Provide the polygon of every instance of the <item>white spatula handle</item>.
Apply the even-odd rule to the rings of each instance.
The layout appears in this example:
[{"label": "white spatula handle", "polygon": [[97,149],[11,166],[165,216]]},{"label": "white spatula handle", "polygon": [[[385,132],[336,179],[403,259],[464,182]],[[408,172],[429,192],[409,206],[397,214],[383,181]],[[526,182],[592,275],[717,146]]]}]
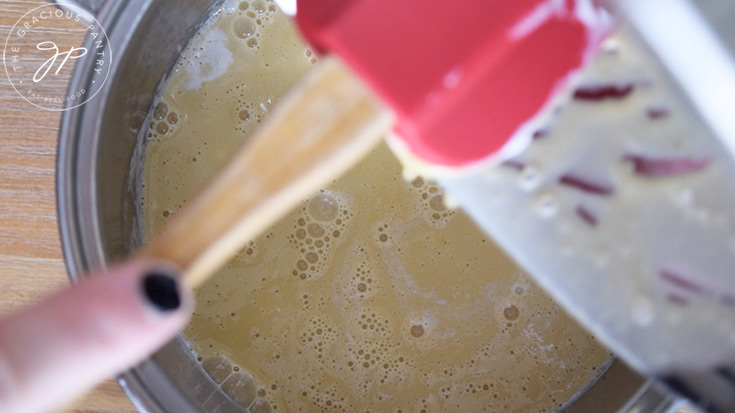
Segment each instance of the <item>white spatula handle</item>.
[{"label": "white spatula handle", "polygon": [[677,82],[713,133],[718,137],[729,151],[731,156],[735,158],[735,116],[732,111],[735,106],[735,59],[694,4],[689,0],[614,0],[609,2],[638,33],[657,56]]}]

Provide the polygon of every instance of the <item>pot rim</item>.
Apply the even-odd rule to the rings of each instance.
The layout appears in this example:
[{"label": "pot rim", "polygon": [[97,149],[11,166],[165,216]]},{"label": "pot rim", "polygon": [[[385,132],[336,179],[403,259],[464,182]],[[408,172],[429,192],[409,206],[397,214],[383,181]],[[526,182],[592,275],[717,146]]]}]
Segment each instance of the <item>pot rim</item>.
[{"label": "pot rim", "polygon": [[[112,59],[109,79],[94,99],[77,108],[66,110],[61,115],[56,164],[56,187],[57,219],[62,249],[69,278],[72,284],[79,282],[89,270],[108,266],[100,237],[97,205],[93,202],[80,202],[85,199],[96,199],[96,172],[98,141],[95,135],[100,126],[110,93],[110,87],[119,67],[119,60]],[[66,3],[89,10],[107,31],[110,44],[126,45],[130,35],[127,31],[115,30],[115,26],[134,27],[140,15],[139,11],[145,9],[153,0],[108,1],[93,0],[84,2],[70,1]],[[164,377],[156,363],[149,359],[139,365],[117,376],[117,381],[136,408],[142,412],[163,412],[162,404],[140,376],[143,372],[150,374],[154,370]],[[78,61],[69,84],[70,91],[84,87],[89,88],[93,71],[87,70],[94,65],[94,56],[89,54]],[[84,42],[85,48],[93,47],[93,39],[87,35]],[[80,148],[84,145],[84,152],[87,158],[80,157]],[[58,6],[65,7],[63,0]]]}]

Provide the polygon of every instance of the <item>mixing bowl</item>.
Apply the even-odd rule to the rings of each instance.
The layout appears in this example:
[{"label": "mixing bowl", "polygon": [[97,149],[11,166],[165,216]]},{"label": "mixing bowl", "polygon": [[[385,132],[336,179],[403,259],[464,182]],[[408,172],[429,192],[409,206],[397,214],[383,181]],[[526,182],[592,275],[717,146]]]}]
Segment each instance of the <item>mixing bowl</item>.
[{"label": "mixing bowl", "polygon": [[[61,7],[72,5],[82,7],[94,14],[106,30],[114,54],[108,79],[96,97],[85,105],[64,112],[61,127],[58,157],[58,211],[62,243],[71,279],[76,282],[89,270],[122,259],[142,243],[136,214],[135,171],[131,171],[134,159],[144,152],[138,136],[144,119],[163,78],[192,34],[218,5],[210,0],[88,0],[81,2],[64,2]],[[237,412],[245,410],[227,398],[203,370],[183,338],[178,337],[149,359],[119,377],[120,384],[140,411],[157,412]],[[642,408],[636,411],[655,411],[656,407],[670,402],[617,360],[613,360],[598,379],[561,409],[571,412],[604,412]],[[93,59],[91,54],[78,64],[70,86],[74,91],[91,84]]]}]

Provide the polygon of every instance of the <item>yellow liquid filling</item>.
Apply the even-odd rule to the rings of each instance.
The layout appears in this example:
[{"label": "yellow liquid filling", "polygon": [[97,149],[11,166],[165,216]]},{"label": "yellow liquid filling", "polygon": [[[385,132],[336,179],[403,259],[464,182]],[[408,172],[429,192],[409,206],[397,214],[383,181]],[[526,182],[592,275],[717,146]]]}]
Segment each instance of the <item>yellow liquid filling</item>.
[{"label": "yellow liquid filling", "polygon": [[[611,355],[568,317],[462,212],[445,209],[441,188],[421,178],[408,183],[401,178],[401,165],[384,144],[344,176],[308,200],[241,251],[227,266],[196,292],[198,306],[185,335],[214,381],[236,402],[253,411],[554,411],[593,379]],[[142,204],[147,235],[155,234],[249,136],[276,101],[316,60],[301,42],[290,23],[269,1],[255,0],[227,5],[207,23],[183,53],[151,113],[145,166]]]}]

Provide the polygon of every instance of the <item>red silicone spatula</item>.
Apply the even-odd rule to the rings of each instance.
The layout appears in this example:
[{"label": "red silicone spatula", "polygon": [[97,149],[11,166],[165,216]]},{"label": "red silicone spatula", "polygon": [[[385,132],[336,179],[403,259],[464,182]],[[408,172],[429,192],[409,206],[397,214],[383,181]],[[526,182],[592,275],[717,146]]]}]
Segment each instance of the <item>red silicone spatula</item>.
[{"label": "red silicone spatula", "polygon": [[[352,68],[352,72],[335,58],[325,60],[285,96],[266,121],[220,173],[141,254],[170,260],[184,269],[186,282],[196,286],[240,248],[243,241],[254,237],[311,192],[338,176],[379,140],[393,124],[413,153],[429,163],[447,166],[467,165],[488,157],[529,135],[528,120],[537,116],[576,69],[582,65],[608,26],[607,14],[588,0],[463,0],[448,4],[434,0],[319,0],[300,1],[297,20],[314,47],[322,53],[333,52]],[[374,97],[375,90],[384,102]]]},{"label": "red silicone spatula", "polygon": [[[641,373],[668,378],[669,384],[713,411],[735,412],[735,297],[732,253],[735,237],[726,224],[710,224],[702,211],[728,222],[730,181],[719,182],[718,173],[733,161],[712,150],[713,168],[694,178],[687,176],[656,181],[649,176],[627,179],[625,165],[633,160],[632,174],[641,174],[647,167],[682,174],[694,164],[680,145],[665,146],[675,132],[656,132],[652,127],[618,136],[598,126],[582,128],[523,155],[532,162],[514,164],[524,181],[538,181],[525,188],[490,162],[478,162],[494,155],[523,150],[555,95],[584,63],[611,27],[609,15],[591,0],[469,0],[450,2],[418,0],[298,0],[296,18],[306,38],[321,52],[337,54],[395,111],[397,135],[414,155],[430,163],[447,166],[479,165],[454,176],[445,174],[437,177],[447,190],[483,228],[571,313]],[[609,0],[604,2],[626,17],[684,94],[706,124],[719,138],[717,145],[735,155],[732,97],[735,90],[735,65],[689,0]],[[669,191],[678,185],[682,194],[697,193],[698,216],[672,202]],[[703,151],[713,143],[691,136],[683,138],[691,152]],[[648,158],[626,158],[626,151],[649,151]],[[645,92],[635,93],[635,101],[650,104]],[[588,213],[587,204],[597,207],[599,216]],[[608,117],[610,130],[616,130],[615,117]],[[590,183],[609,175],[602,186]],[[605,148],[610,162],[601,163]],[[606,89],[596,89],[602,100]]]},{"label": "red silicone spatula", "polygon": [[609,15],[591,0],[467,0],[451,2],[432,0],[298,0],[296,19],[304,35],[319,52],[336,54],[362,78],[397,114],[396,131],[414,155],[435,165],[458,166],[473,163],[497,152],[512,138],[529,138],[533,131],[525,125],[538,115],[554,95],[583,64],[611,27]]}]

